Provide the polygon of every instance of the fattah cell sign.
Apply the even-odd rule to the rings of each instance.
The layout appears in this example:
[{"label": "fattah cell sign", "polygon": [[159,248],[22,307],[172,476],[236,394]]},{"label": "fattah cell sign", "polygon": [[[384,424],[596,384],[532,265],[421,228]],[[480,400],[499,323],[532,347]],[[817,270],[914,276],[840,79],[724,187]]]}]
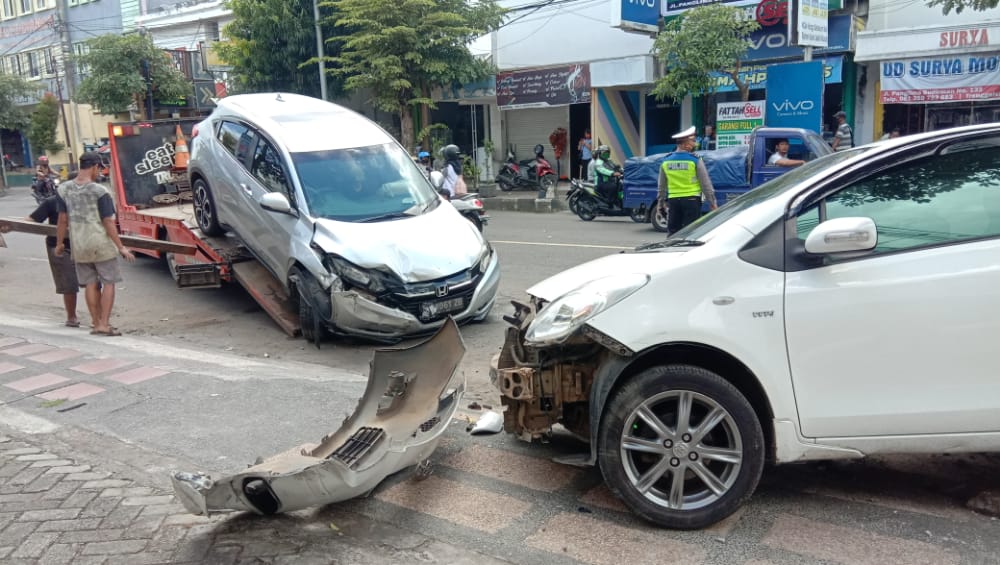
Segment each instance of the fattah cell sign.
[{"label": "fattah cell sign", "polygon": [[885,61],[881,63],[881,103],[941,103],[976,100],[1000,100],[1000,55],[995,54],[973,55]]}]

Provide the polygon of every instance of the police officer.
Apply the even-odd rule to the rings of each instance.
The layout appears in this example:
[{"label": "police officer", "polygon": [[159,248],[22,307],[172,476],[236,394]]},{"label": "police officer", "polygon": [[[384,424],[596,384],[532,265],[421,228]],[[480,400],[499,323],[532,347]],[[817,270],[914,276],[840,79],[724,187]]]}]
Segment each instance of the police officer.
[{"label": "police officer", "polygon": [[677,140],[677,150],[669,155],[662,163],[658,178],[658,201],[661,212],[668,214],[668,233],[672,234],[696,220],[701,215],[702,193],[713,211],[717,208],[714,189],[703,161],[692,153],[696,145],[695,128],[691,127],[671,137]]}]

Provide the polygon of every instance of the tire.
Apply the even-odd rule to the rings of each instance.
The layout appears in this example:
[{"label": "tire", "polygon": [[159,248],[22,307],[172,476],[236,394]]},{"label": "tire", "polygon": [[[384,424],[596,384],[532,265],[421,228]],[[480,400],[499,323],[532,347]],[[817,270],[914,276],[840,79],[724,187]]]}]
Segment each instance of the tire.
[{"label": "tire", "polygon": [[649,211],[644,209],[636,208],[632,208],[630,213],[630,217],[634,223],[645,223],[649,221]]},{"label": "tire", "polygon": [[477,217],[467,216],[467,218],[477,229],[481,234],[483,231],[483,224],[481,220]]},{"label": "tire", "polygon": [[581,220],[588,222],[594,220],[597,216],[596,204],[592,198],[584,198],[582,197],[578,199],[576,206],[576,213]]},{"label": "tire", "polygon": [[310,275],[298,269],[294,269],[291,274],[299,281],[295,285],[297,292],[298,310],[302,335],[307,342],[313,343],[317,346],[328,337],[328,332],[321,318],[312,305],[311,296],[322,292],[317,281]]},{"label": "tire", "polygon": [[661,212],[657,203],[654,202],[650,211],[650,220],[654,229],[658,232],[668,233],[668,220],[667,215]]},{"label": "tire", "polygon": [[578,202],[580,197],[579,193],[573,193],[570,197],[567,203],[569,210],[574,214],[578,214]]},{"label": "tire", "polygon": [[219,236],[225,233],[220,224],[215,203],[214,198],[206,182],[199,177],[193,184],[193,204],[196,220],[199,227],[204,234],[208,236]]},{"label": "tire", "polygon": [[503,192],[508,192],[513,191],[515,187],[510,183],[506,181],[500,180],[502,181],[498,181],[498,185]]},{"label": "tire", "polygon": [[545,174],[539,181],[539,186],[547,192],[552,191],[553,196],[554,194],[555,187],[557,183],[557,179],[556,175],[552,174]]},{"label": "tire", "polygon": [[[698,367],[686,365],[670,365],[650,368],[630,379],[612,396],[604,411],[598,439],[598,461],[608,486],[640,517],[658,525],[678,529],[699,529],[713,524],[735,512],[753,494],[761,475],[765,457],[763,432],[754,410],[744,396],[731,384],[716,374]],[[688,405],[688,424],[680,423],[679,408]],[[698,429],[711,419],[713,423],[703,432]],[[711,489],[706,481],[715,484]]]}]

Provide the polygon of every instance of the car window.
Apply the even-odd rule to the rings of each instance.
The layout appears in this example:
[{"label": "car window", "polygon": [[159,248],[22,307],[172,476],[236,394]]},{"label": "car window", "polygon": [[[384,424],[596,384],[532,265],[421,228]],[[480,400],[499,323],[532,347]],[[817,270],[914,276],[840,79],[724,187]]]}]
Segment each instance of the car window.
[{"label": "car window", "polygon": [[[816,155],[807,147],[803,139],[798,137],[791,137],[784,140],[789,143],[789,148],[787,158],[792,159],[809,161],[815,159]],[[778,142],[782,140],[781,138],[769,138],[766,142],[766,153],[769,160],[777,150]],[[772,164],[768,161],[764,166],[779,167],[778,165]]]},{"label": "car window", "polygon": [[232,155],[236,156],[240,141],[247,133],[249,129],[245,126],[237,123],[227,121],[223,121],[219,129],[218,138],[220,142]]},{"label": "car window", "polygon": [[878,238],[875,254],[974,239],[1000,236],[1000,138],[953,145],[935,155],[926,155],[867,177],[840,190],[806,211],[797,218],[798,236],[804,240],[819,221],[844,217],[869,217],[876,223]]},{"label": "car window", "polygon": [[276,150],[270,142],[262,139],[257,145],[251,165],[251,173],[268,191],[281,193],[291,200],[289,183],[283,167],[280,153]]},{"label": "car window", "polygon": [[368,221],[385,216],[389,219],[398,214],[415,215],[431,209],[430,205],[439,202],[439,197],[410,156],[395,143],[364,147],[310,152],[291,153],[292,159],[311,215],[343,221]]}]

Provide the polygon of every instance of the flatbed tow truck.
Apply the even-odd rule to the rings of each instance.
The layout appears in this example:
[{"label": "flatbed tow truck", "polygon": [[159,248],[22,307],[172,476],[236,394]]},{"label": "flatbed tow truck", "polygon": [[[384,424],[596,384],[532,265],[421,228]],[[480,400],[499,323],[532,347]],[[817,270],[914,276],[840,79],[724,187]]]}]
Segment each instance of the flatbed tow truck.
[{"label": "flatbed tow truck", "polygon": [[218,237],[208,237],[198,228],[186,166],[175,167],[176,148],[180,134],[186,144],[200,118],[172,119],[109,123],[112,192],[115,198],[120,233],[194,246],[197,251],[191,256],[137,248],[133,251],[165,260],[179,288],[219,288],[223,283],[236,282],[246,290],[288,335],[294,337],[302,334],[297,311],[282,285],[245,247],[233,233]]}]

